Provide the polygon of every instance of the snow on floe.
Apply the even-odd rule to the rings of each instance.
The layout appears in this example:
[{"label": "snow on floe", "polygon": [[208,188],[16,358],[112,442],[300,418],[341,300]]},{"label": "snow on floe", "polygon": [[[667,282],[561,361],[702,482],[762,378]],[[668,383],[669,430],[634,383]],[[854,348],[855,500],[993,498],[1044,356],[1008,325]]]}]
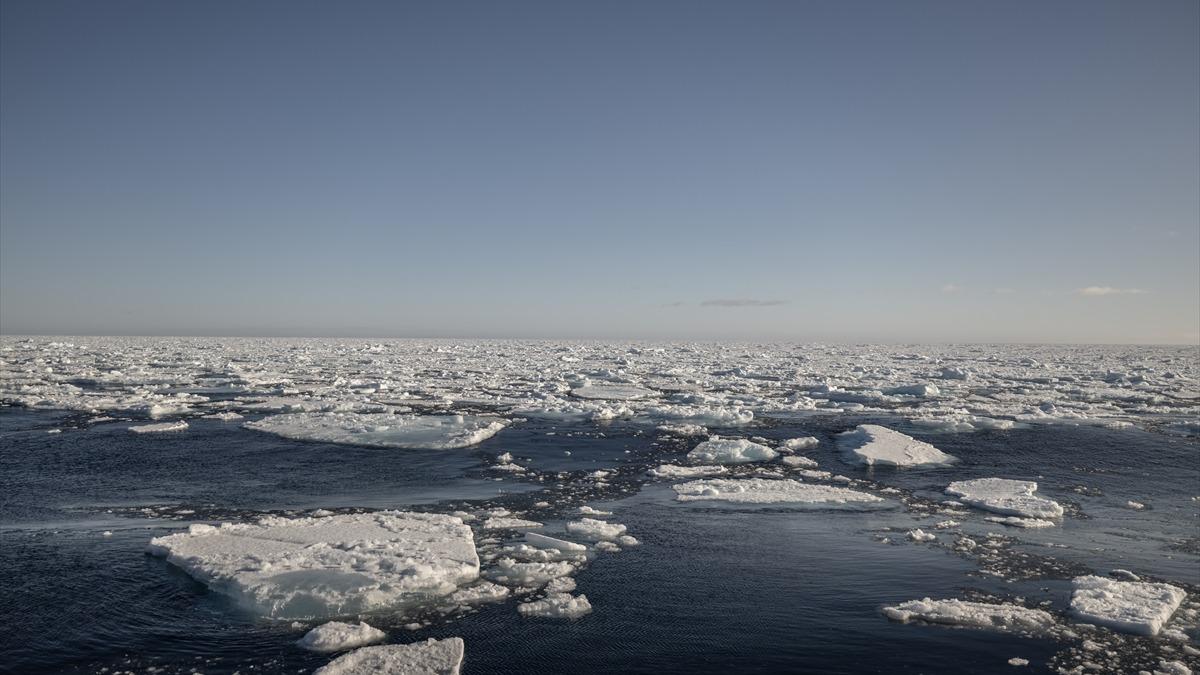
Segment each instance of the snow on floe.
[{"label": "snow on floe", "polygon": [[1055,501],[1033,495],[1038,489],[1037,482],[995,478],[982,478],[949,483],[945,493],[958,497],[961,502],[986,510],[1006,515],[1045,520],[1061,518],[1064,512],[1063,508]]},{"label": "snow on floe", "polygon": [[147,552],[162,557],[214,591],[230,597],[247,610],[273,618],[303,619],[349,615],[381,608],[417,605],[453,592],[459,585],[473,581],[479,574],[479,563],[471,530],[460,519],[444,515],[401,512],[376,513],[290,519],[270,516],[257,524],[192,525],[188,531],[152,539]]},{"label": "snow on floe", "polygon": [[727,467],[715,465],[683,466],[668,464],[663,464],[647,471],[647,475],[654,478],[677,479],[696,478],[723,474],[728,472]]},{"label": "snow on floe", "polygon": [[736,464],[770,460],[774,459],[779,455],[776,451],[766,446],[743,439],[720,439],[714,438],[701,443],[688,453],[687,457],[691,462],[713,464]]},{"label": "snow on floe", "polygon": [[518,611],[525,616],[533,616],[551,618],[562,618],[575,619],[592,612],[592,606],[585,595],[573,596],[569,593],[551,593],[544,599],[518,605]]},{"label": "snow on floe", "polygon": [[857,426],[854,430],[845,432],[838,437],[838,444],[847,462],[854,464],[873,466],[892,466],[901,467],[945,465],[954,462],[956,458],[939,450],[930,444],[915,439],[902,433],[877,425],[868,424]]},{"label": "snow on floe", "polygon": [[673,486],[679,501],[713,500],[747,504],[772,504],[781,503],[811,505],[826,507],[857,507],[882,504],[885,500],[870,494],[840,487],[807,484],[788,479],[776,480],[757,478],[740,479],[713,479],[693,481]]},{"label": "snow on floe", "polygon": [[994,604],[959,600],[955,599],[939,600],[926,598],[904,602],[895,606],[883,607],[882,612],[890,619],[904,623],[916,621],[946,625],[1035,634],[1047,633],[1055,626],[1054,617],[1046,611],[1010,604]]},{"label": "snow on floe", "polygon": [[312,629],[297,641],[297,645],[307,650],[324,653],[347,650],[372,644],[386,639],[386,633],[363,622],[352,624],[334,621],[323,624]]},{"label": "snow on floe", "polygon": [[312,675],[459,675],[464,653],[464,644],[461,638],[454,637],[440,640],[430,639],[425,642],[397,645],[383,645],[359,648],[338,658],[321,668],[314,671]]},{"label": "snow on floe", "polygon": [[1070,603],[1072,613],[1080,620],[1108,627],[1118,631],[1149,636],[1157,635],[1186,598],[1186,592],[1182,589],[1168,584],[1131,581],[1120,581],[1091,575],[1074,578],[1073,583],[1074,588]]},{"label": "snow on floe", "polygon": [[589,399],[616,400],[635,400],[658,395],[655,391],[632,385],[605,384],[603,385],[598,384],[579,387],[571,390],[571,395],[578,398]]},{"label": "snow on floe", "polygon": [[186,421],[156,423],[129,427],[128,430],[134,433],[142,434],[149,433],[174,432],[187,430],[190,427]]},{"label": "snow on floe", "polygon": [[272,416],[243,424],[247,428],[274,434],[291,439],[363,446],[414,449],[456,449],[477,444],[493,436],[508,424],[507,420],[493,417],[462,415],[426,415],[416,416],[385,413],[296,413]]}]

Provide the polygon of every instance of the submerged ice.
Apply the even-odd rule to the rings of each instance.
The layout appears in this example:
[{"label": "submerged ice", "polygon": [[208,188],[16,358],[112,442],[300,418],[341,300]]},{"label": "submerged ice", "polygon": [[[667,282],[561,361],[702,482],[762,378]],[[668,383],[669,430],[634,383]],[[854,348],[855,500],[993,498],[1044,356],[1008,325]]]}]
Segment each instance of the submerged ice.
[{"label": "submerged ice", "polygon": [[[946,493],[957,497],[962,502],[986,510],[1010,516],[1029,519],[1044,520],[1061,518],[1064,513],[1063,507],[1053,500],[1035,496],[1038,486],[1037,482],[995,478],[981,478],[950,483],[946,489]],[[1018,522],[1013,524],[1038,527],[1040,523],[1031,523],[1027,524]]]},{"label": "submerged ice", "polygon": [[505,420],[493,417],[462,415],[408,415],[385,413],[357,413],[323,412],[319,413],[294,413],[267,417],[261,420],[245,423],[245,427],[293,439],[352,445],[409,449],[456,449],[477,444],[493,436],[509,423]]}]

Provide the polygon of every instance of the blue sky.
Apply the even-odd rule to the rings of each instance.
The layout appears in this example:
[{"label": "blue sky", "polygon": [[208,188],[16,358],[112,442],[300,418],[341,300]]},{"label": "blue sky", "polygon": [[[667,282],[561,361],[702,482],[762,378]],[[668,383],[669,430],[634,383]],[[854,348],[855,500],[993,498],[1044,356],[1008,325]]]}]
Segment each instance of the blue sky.
[{"label": "blue sky", "polygon": [[924,341],[1200,342],[1200,5],[1193,2],[844,2],[188,3],[7,0],[0,7],[0,329],[3,333],[651,338]]}]

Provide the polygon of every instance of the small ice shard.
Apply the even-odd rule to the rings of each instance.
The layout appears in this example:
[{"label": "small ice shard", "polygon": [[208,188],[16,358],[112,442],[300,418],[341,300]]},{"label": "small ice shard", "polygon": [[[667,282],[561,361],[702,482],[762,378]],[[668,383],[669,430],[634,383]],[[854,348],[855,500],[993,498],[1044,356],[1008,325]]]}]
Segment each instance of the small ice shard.
[{"label": "small ice shard", "polygon": [[776,451],[766,446],[743,439],[712,439],[699,444],[687,454],[688,460],[698,464],[737,464],[775,459],[779,455]]},{"label": "small ice shard", "polygon": [[188,422],[180,420],[175,422],[155,423],[129,427],[128,430],[138,434],[168,432],[186,431],[189,427]]},{"label": "small ice shard", "polygon": [[999,517],[989,516],[984,519],[985,521],[997,523],[1009,526],[1030,529],[1036,529],[1054,527],[1058,524],[1051,520],[1036,518],[1029,518],[1014,516]]},{"label": "small ice shard", "polygon": [[525,539],[527,543],[538,548],[551,549],[562,551],[583,552],[587,550],[586,546],[576,543],[528,531],[525,535]]},{"label": "small ice shard", "polygon": [[613,512],[600,510],[590,506],[591,505],[583,505],[578,508],[577,512],[582,515],[609,516]]},{"label": "small ice shard", "polygon": [[659,426],[658,430],[674,436],[685,437],[707,436],[708,432],[707,428],[701,425],[695,424],[665,424]]},{"label": "small ice shard", "polygon": [[847,463],[871,466],[893,466],[897,467],[938,466],[953,463],[956,458],[939,450],[933,446],[896,431],[878,425],[869,424],[857,426],[854,430],[842,433],[838,438],[838,444]]},{"label": "small ice shard", "polygon": [[524,616],[533,616],[551,618],[562,618],[575,619],[592,612],[592,606],[585,595],[574,596],[566,592],[548,594],[544,599],[518,605],[518,611]]},{"label": "small ice shard", "polygon": [[1026,659],[1018,657],[1014,657],[1009,659],[1008,659],[1007,663],[1011,666],[1017,667],[1029,665],[1029,661]]},{"label": "small ice shard", "polygon": [[483,522],[482,529],[488,530],[505,529],[513,529],[540,528],[544,526],[542,523],[514,517],[490,517]]},{"label": "small ice shard", "polygon": [[1002,514],[1027,518],[1046,519],[1062,518],[1064,511],[1062,506],[1051,500],[1035,496],[1038,486],[1037,482],[994,478],[981,478],[950,483],[946,489],[946,493],[957,497],[964,503],[986,510]]},{"label": "small ice shard", "polygon": [[386,633],[363,622],[352,624],[335,621],[317,626],[306,633],[296,644],[300,647],[310,651],[325,653],[348,650],[378,642],[386,639]]},{"label": "small ice shard", "polygon": [[508,420],[486,416],[454,415],[407,415],[379,413],[305,412],[270,416],[258,421],[246,422],[243,427],[274,434],[290,439],[352,445],[409,449],[455,449],[477,444],[491,437],[508,425]]},{"label": "small ice shard", "polygon": [[1108,627],[1117,631],[1148,636],[1156,636],[1186,598],[1186,593],[1183,589],[1164,583],[1121,581],[1091,575],[1074,578],[1073,583],[1074,589],[1070,603],[1072,613],[1080,620]]},{"label": "small ice shard", "polygon": [[728,469],[724,466],[706,465],[688,467],[670,464],[663,464],[647,471],[647,475],[656,478],[678,479],[697,478],[727,473]]},{"label": "small ice shard", "polygon": [[907,532],[907,538],[912,541],[917,542],[928,542],[937,540],[937,536],[931,533],[928,533],[918,528]]},{"label": "small ice shard", "polygon": [[780,448],[795,451],[805,450],[814,448],[819,445],[819,440],[815,437],[810,436],[788,439],[784,441],[780,444]]},{"label": "small ice shard", "polygon": [[1130,500],[1125,503],[1124,507],[1133,510],[1143,510],[1147,507],[1145,503]]},{"label": "small ice shard", "polygon": [[597,384],[571,389],[571,395],[578,398],[589,399],[614,400],[635,400],[655,396],[657,392],[633,385],[623,385],[615,384],[609,385]]},{"label": "small ice shard", "polygon": [[1045,633],[1054,626],[1055,620],[1047,611],[1010,604],[996,604],[966,601],[954,599],[941,600],[925,599],[904,602],[895,606],[885,607],[881,610],[890,619],[901,622],[919,621],[946,625],[997,630],[1006,632]]},{"label": "small ice shard", "polygon": [[873,505],[882,504],[884,500],[874,495],[845,488],[801,483],[790,479],[776,480],[757,478],[740,479],[710,479],[693,481],[673,486],[679,501],[690,501],[711,500],[747,504],[770,504],[781,503],[830,507]]},{"label": "small ice shard", "polygon": [[360,648],[341,656],[313,672],[313,675],[459,675],[464,653],[464,644],[461,638],[454,637],[440,640],[430,639],[424,642],[396,645],[382,645]]},{"label": "small ice shard", "polygon": [[444,598],[445,603],[451,606],[468,605],[475,605],[501,601],[507,598],[511,592],[508,588],[485,580],[480,580],[469,586],[463,587]]},{"label": "small ice shard", "polygon": [[621,524],[607,522],[590,518],[583,518],[578,521],[571,521],[566,524],[566,530],[570,533],[592,541],[612,541],[626,533],[626,526]]},{"label": "small ice shard", "polygon": [[456,517],[400,511],[291,519],[271,516],[256,524],[192,525],[188,531],[152,539],[147,552],[162,557],[214,591],[226,595],[250,611],[273,618],[304,619],[356,614],[376,609],[418,605],[448,594],[479,576],[479,562],[471,529]]}]

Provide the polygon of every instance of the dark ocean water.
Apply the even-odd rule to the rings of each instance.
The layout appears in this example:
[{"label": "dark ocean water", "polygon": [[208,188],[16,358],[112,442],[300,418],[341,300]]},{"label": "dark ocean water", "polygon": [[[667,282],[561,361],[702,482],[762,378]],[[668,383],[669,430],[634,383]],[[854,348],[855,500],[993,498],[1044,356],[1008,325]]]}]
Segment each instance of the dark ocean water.
[{"label": "dark ocean water", "polygon": [[[248,520],[265,511],[405,507],[449,511],[468,506],[503,505],[516,510],[541,500],[562,504],[561,519],[582,501],[609,509],[643,544],[614,555],[601,555],[575,577],[595,612],[576,621],[521,618],[512,600],[411,631],[403,627],[412,617],[370,616],[396,642],[456,635],[467,642],[464,673],[579,672],[796,672],[853,673],[1017,672],[1006,661],[1019,656],[1032,662],[1026,671],[1042,672],[1063,643],[974,630],[890,623],[878,611],[883,604],[924,597],[1017,597],[1065,611],[1071,574],[1119,567],[1177,583],[1200,586],[1200,535],[1195,496],[1200,494],[1198,441],[1143,431],[1061,427],[967,434],[921,434],[897,420],[882,420],[962,458],[958,465],[944,469],[870,472],[842,464],[834,451],[833,435],[865,420],[848,416],[772,422],[728,433],[779,439],[816,434],[823,444],[810,453],[826,470],[899,488],[916,502],[936,498],[950,480],[994,475],[1039,480],[1042,494],[1068,505],[1069,515],[1060,528],[1024,531],[984,522],[979,511],[964,519],[963,531],[974,536],[1000,531],[1012,538],[1002,567],[1028,565],[1027,573],[990,575],[983,564],[941,545],[912,545],[903,532],[945,519],[896,503],[889,509],[866,512],[722,507],[717,503],[676,504],[668,484],[640,479],[646,467],[680,459],[690,444],[666,441],[649,427],[528,420],[473,448],[450,451],[370,449],[286,440],[213,420],[195,419],[186,433],[129,434],[129,420],[86,425],[80,416],[6,408],[0,410],[0,569],[5,577],[0,597],[0,670],[17,673],[56,672],[306,672],[330,660],[293,646],[305,629],[248,616],[161,560],[144,555],[146,541],[195,521]],[[537,470],[581,474],[603,468],[618,470],[607,489],[564,478],[571,488],[487,471],[488,459],[508,450]],[[1124,508],[1128,499],[1146,503],[1144,511]]]}]

